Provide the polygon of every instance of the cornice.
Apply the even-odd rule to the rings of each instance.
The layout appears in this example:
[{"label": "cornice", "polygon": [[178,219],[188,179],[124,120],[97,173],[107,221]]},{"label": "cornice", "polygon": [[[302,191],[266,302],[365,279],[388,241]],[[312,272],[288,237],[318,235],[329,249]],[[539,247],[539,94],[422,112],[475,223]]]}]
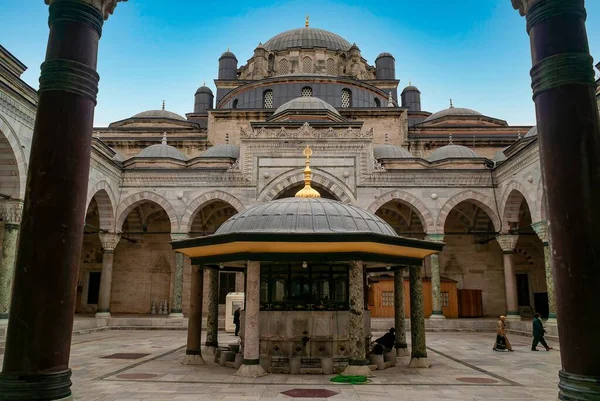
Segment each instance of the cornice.
[{"label": "cornice", "polygon": [[0,108],[6,114],[27,127],[33,130],[34,126],[35,118],[35,110],[28,109],[22,104],[6,94],[0,90]]}]

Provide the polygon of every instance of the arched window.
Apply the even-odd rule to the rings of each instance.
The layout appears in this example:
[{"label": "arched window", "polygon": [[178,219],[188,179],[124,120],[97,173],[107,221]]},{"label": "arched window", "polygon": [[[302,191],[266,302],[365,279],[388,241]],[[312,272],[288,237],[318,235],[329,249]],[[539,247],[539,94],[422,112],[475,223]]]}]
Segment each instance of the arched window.
[{"label": "arched window", "polygon": [[238,99],[234,99],[233,102],[232,107],[233,109],[237,109],[238,105]]},{"label": "arched window", "polygon": [[381,107],[381,103],[379,99],[380,98],[374,98],[376,108],[377,107]]},{"label": "arched window", "polygon": [[268,109],[273,108],[273,91],[269,89],[269,90],[264,91],[263,96],[263,108],[264,108]]},{"label": "arched window", "polygon": [[279,75],[288,74],[289,72],[289,65],[288,61],[284,58],[279,61],[277,72]]},{"label": "arched window", "polygon": [[343,108],[347,108],[352,107],[352,94],[350,90],[346,88],[344,88],[343,90],[342,88],[341,101],[341,107]]},{"label": "arched window", "polygon": [[313,92],[311,87],[303,87],[301,91],[301,96],[304,97],[311,97],[313,96]]},{"label": "arched window", "polygon": [[329,75],[337,75],[337,70],[335,61],[331,58],[328,58],[326,62],[326,73]]},{"label": "arched window", "polygon": [[311,57],[304,57],[302,61],[302,71],[305,73],[311,73],[312,71],[312,60],[309,58]]}]

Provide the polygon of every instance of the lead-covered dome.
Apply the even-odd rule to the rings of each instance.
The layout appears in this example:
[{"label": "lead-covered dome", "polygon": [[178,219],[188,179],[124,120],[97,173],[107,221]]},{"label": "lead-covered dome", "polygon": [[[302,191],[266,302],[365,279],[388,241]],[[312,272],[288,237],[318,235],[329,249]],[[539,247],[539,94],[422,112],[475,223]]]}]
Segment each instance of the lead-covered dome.
[{"label": "lead-covered dome", "polygon": [[306,27],[286,31],[275,36],[270,39],[263,45],[266,50],[271,51],[279,51],[291,48],[300,48],[309,49],[317,47],[324,48],[334,51],[338,50],[347,51],[351,48],[351,44],[339,35],[326,30],[315,28]]},{"label": "lead-covered dome", "polygon": [[407,150],[401,147],[389,144],[374,145],[374,155],[375,159],[394,159],[413,158],[413,155]]},{"label": "lead-covered dome", "polygon": [[321,233],[370,233],[397,237],[396,233],[390,225],[374,214],[355,206],[349,205],[333,200],[321,198],[298,198],[294,197],[277,200],[253,206],[227,220],[215,233],[215,235],[238,233],[285,233],[292,234]]},{"label": "lead-covered dome", "polygon": [[176,120],[187,121],[184,117],[175,113],[165,110],[149,110],[136,114],[131,118],[161,118],[172,119]]},{"label": "lead-covered dome", "polygon": [[230,144],[219,144],[211,147],[201,154],[200,157],[205,158],[229,158],[238,159],[240,152],[239,146],[234,145]]},{"label": "lead-covered dome", "polygon": [[447,159],[456,158],[477,158],[481,157],[476,152],[469,148],[461,145],[450,144],[445,146],[444,146],[437,149],[428,156],[427,160],[431,162]]},{"label": "lead-covered dome", "polygon": [[187,158],[181,151],[174,147],[167,144],[167,138],[165,133],[162,139],[161,144],[152,145],[143,149],[136,157],[139,158],[170,158],[186,162]]},{"label": "lead-covered dome", "polygon": [[466,108],[462,108],[450,107],[450,108],[443,110],[437,112],[432,114],[425,119],[424,122],[435,120],[443,117],[450,116],[481,116],[482,114],[477,111],[470,109]]},{"label": "lead-covered dome", "polygon": [[338,111],[333,106],[326,102],[318,98],[314,97],[300,97],[291,100],[285,103],[276,109],[274,116],[287,110],[328,110],[337,115],[340,115]]}]

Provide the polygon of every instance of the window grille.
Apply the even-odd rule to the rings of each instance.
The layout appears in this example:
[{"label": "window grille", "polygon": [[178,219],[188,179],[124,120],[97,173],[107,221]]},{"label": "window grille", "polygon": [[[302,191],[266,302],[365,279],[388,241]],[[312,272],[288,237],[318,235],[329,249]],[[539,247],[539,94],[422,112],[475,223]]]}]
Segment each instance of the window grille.
[{"label": "window grille", "polygon": [[342,91],[341,102],[341,106],[342,108],[346,108],[351,107],[351,94],[350,90],[347,89],[343,89]]},{"label": "window grille", "polygon": [[329,75],[337,75],[336,63],[335,62],[332,58],[329,58],[326,62],[326,73]]},{"label": "window grille", "polygon": [[302,87],[301,96],[304,97],[312,97],[313,95],[312,88],[308,87],[304,87],[303,89]]},{"label": "window grille", "polygon": [[279,75],[288,74],[289,72],[289,64],[287,60],[285,59],[281,59],[279,62],[278,71],[277,71]]},{"label": "window grille", "polygon": [[302,61],[302,71],[305,73],[311,73],[312,71],[312,60],[308,57],[304,57]]},{"label": "window grille", "polygon": [[264,96],[263,107],[268,109],[273,108],[273,91],[271,90],[267,90],[266,92],[265,90]]}]

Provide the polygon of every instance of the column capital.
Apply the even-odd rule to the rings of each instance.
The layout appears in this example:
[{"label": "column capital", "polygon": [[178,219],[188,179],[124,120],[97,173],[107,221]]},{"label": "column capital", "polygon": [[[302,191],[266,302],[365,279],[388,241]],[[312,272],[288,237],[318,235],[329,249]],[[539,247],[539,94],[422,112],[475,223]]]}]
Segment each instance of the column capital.
[{"label": "column capital", "polygon": [[519,236],[515,235],[504,234],[496,237],[496,239],[500,246],[503,252],[508,253],[512,253],[514,250],[516,246]]},{"label": "column capital", "polygon": [[546,244],[548,243],[548,225],[547,221],[538,221],[540,222],[532,223],[532,225],[531,225],[533,229],[543,243]]},{"label": "column capital", "polygon": [[9,200],[11,201],[2,202],[0,205],[0,216],[5,223],[16,225],[19,225],[21,222],[23,207],[23,202],[19,200]]},{"label": "column capital", "polygon": [[[125,2],[129,0],[75,0],[81,3],[87,4],[92,6],[102,13],[105,20],[108,20],[109,15],[113,14],[118,2]],[[50,5],[66,0],[44,0],[46,5]]]},{"label": "column capital", "polygon": [[425,239],[429,241],[440,242],[442,242],[444,238],[444,234],[427,234],[426,238]]},{"label": "column capital", "polygon": [[516,10],[518,10],[521,16],[525,16],[526,15],[528,10],[531,6],[534,3],[538,1],[539,0],[511,0],[513,8]]},{"label": "column capital", "polygon": [[188,239],[190,238],[188,234],[189,233],[171,233],[171,237],[172,241],[178,241]]},{"label": "column capital", "polygon": [[100,240],[102,245],[103,251],[107,251],[111,252],[114,251],[119,242],[121,238],[121,234],[113,233],[99,233]]}]

